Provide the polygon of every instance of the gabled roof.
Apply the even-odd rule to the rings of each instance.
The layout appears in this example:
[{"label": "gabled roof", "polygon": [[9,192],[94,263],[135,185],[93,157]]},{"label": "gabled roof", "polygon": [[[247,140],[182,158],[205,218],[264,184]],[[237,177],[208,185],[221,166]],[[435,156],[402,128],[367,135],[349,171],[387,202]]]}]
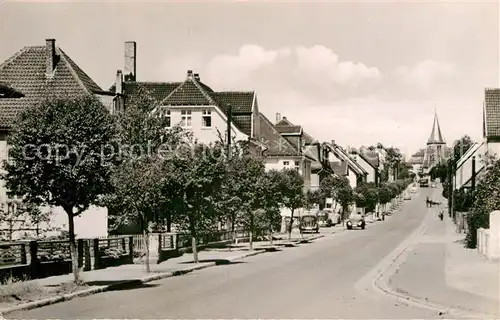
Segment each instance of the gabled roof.
[{"label": "gabled roof", "polygon": [[470,158],[475,155],[476,155],[477,151],[485,144],[485,142],[479,143],[475,142],[463,155],[458,161],[456,165],[457,170]]},{"label": "gabled roof", "polygon": [[364,160],[367,163],[374,169],[378,169],[379,167],[379,160],[378,153],[374,152],[367,151],[363,152],[360,152],[359,154],[360,158]]},{"label": "gabled roof", "polygon": [[[216,106],[228,117],[228,105],[232,105],[232,120],[235,126],[242,132],[250,136],[252,131],[252,117],[253,107],[256,96],[255,91],[232,91],[216,92],[207,85],[193,77],[188,73],[187,79],[183,82],[147,82],[127,81],[123,83],[123,93],[128,96],[136,94],[141,87],[145,88],[158,103],[160,106],[196,106],[211,105]],[[108,90],[115,92],[115,84]]]},{"label": "gabled roof", "polygon": [[484,121],[485,133],[486,137],[500,137],[500,88],[487,88],[485,90],[484,113]]},{"label": "gabled roof", "polygon": [[0,99],[0,127],[10,128],[17,115],[25,108],[36,103],[49,95],[76,95],[92,93],[103,93],[103,91],[71,58],[58,47],[55,47],[55,61],[53,74],[50,78],[46,76],[46,46],[30,46],[24,48],[15,54],[0,65],[0,81],[6,86],[25,97],[11,98],[4,98]]},{"label": "gabled roof", "polygon": [[362,175],[367,174],[366,170],[359,164],[350,157],[346,151],[336,144],[334,145],[330,143],[325,143],[325,145],[329,147],[332,152],[341,160],[347,163],[350,168],[357,174],[358,174]]},{"label": "gabled roof", "polygon": [[291,144],[285,139],[281,135],[276,129],[272,123],[261,113],[259,113],[259,119],[261,142],[265,143],[268,148],[265,152],[265,156],[301,156],[301,153]]},{"label": "gabled roof", "polygon": [[160,105],[165,106],[172,106],[195,105],[217,105],[217,102],[213,99],[209,93],[212,90],[207,87],[208,86],[202,87],[193,77],[189,77],[175,89],[164,99],[160,103]]},{"label": "gabled roof", "polygon": [[347,162],[343,162],[339,161],[337,162],[329,162],[330,166],[334,173],[338,175],[343,176],[347,175],[348,171],[348,166]]},{"label": "gabled roof", "polygon": [[438,118],[436,113],[435,113],[432,130],[427,142],[427,145],[436,144],[445,144],[441,131]]}]

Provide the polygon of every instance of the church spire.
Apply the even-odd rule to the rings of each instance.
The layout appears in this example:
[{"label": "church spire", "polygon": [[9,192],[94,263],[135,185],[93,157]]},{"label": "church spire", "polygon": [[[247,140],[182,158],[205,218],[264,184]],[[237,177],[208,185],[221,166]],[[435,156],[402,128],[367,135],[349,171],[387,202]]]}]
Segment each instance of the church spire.
[{"label": "church spire", "polygon": [[434,120],[432,129],[431,134],[427,142],[427,145],[438,144],[445,144],[445,142],[442,135],[436,109],[435,111]]}]

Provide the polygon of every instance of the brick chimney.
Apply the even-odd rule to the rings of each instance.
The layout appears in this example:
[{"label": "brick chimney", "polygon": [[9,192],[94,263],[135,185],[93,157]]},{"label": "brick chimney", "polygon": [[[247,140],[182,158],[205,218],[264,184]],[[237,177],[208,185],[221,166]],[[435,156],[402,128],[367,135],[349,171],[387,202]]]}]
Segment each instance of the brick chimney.
[{"label": "brick chimney", "polygon": [[331,145],[335,146],[335,140],[331,140]]},{"label": "brick chimney", "polygon": [[123,77],[122,70],[117,70],[115,85],[115,93],[118,94],[123,94]]},{"label": "brick chimney", "polygon": [[55,39],[46,39],[46,48],[45,52],[46,58],[46,75],[48,76],[52,76],[57,62],[56,60],[55,45]]},{"label": "brick chimney", "polygon": [[189,79],[193,78],[193,71],[191,70],[187,70],[187,78]]},{"label": "brick chimney", "polygon": [[280,120],[281,122],[281,114],[280,113],[276,113],[276,122],[277,124]]},{"label": "brick chimney", "polygon": [[124,73],[125,77],[125,81],[136,81],[136,50],[137,46],[135,41],[126,41],[125,44],[125,52],[124,56],[125,58]]},{"label": "brick chimney", "polygon": [[198,73],[195,73],[194,75],[194,79],[199,82],[200,81],[200,77]]}]

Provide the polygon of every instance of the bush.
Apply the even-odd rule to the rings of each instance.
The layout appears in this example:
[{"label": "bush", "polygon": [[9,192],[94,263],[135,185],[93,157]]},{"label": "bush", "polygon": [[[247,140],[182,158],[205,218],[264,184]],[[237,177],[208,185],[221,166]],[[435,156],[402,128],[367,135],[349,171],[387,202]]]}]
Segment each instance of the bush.
[{"label": "bush", "polygon": [[472,249],[476,248],[477,244],[477,229],[482,228],[489,228],[489,213],[482,213],[480,214],[471,214],[467,215],[468,231],[466,235],[465,242],[465,247]]}]

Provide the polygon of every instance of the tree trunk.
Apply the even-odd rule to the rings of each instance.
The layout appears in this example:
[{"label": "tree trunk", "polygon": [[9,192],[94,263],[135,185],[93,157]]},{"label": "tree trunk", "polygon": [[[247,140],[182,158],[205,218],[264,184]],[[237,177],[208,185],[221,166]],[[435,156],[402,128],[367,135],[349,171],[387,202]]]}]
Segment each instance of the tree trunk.
[{"label": "tree trunk", "polygon": [[149,273],[150,273],[150,245],[148,228],[146,227],[147,228],[143,228],[143,237],[145,245],[145,262],[146,272]]},{"label": "tree trunk", "polygon": [[167,213],[166,216],[166,222],[167,232],[171,233],[172,217],[171,213]]},{"label": "tree trunk", "polygon": [[74,222],[73,209],[71,208],[66,208],[65,210],[68,216],[69,236],[69,241],[70,249],[72,264],[72,271],[74,279],[74,283],[79,283],[80,281],[79,275],[78,260],[78,253],[76,243],[74,226]]},{"label": "tree trunk", "polygon": [[288,233],[288,240],[291,241],[291,236],[293,227],[294,215],[294,209],[291,210],[290,223]]},{"label": "tree trunk", "polygon": [[250,215],[250,220],[249,237],[249,251],[253,251],[253,235],[254,223],[253,214]]},{"label": "tree trunk", "polygon": [[192,247],[193,259],[194,263],[198,263],[199,261],[197,248],[196,241],[197,236],[196,233],[196,229],[195,222],[192,216],[189,216],[190,231],[192,240]]},{"label": "tree trunk", "polygon": [[273,240],[274,234],[272,226],[271,225],[270,232],[270,244],[272,247],[273,243]]},{"label": "tree trunk", "polygon": [[193,259],[194,263],[198,263],[199,261],[197,248],[196,243],[196,236],[193,236],[192,234],[192,245]]}]

